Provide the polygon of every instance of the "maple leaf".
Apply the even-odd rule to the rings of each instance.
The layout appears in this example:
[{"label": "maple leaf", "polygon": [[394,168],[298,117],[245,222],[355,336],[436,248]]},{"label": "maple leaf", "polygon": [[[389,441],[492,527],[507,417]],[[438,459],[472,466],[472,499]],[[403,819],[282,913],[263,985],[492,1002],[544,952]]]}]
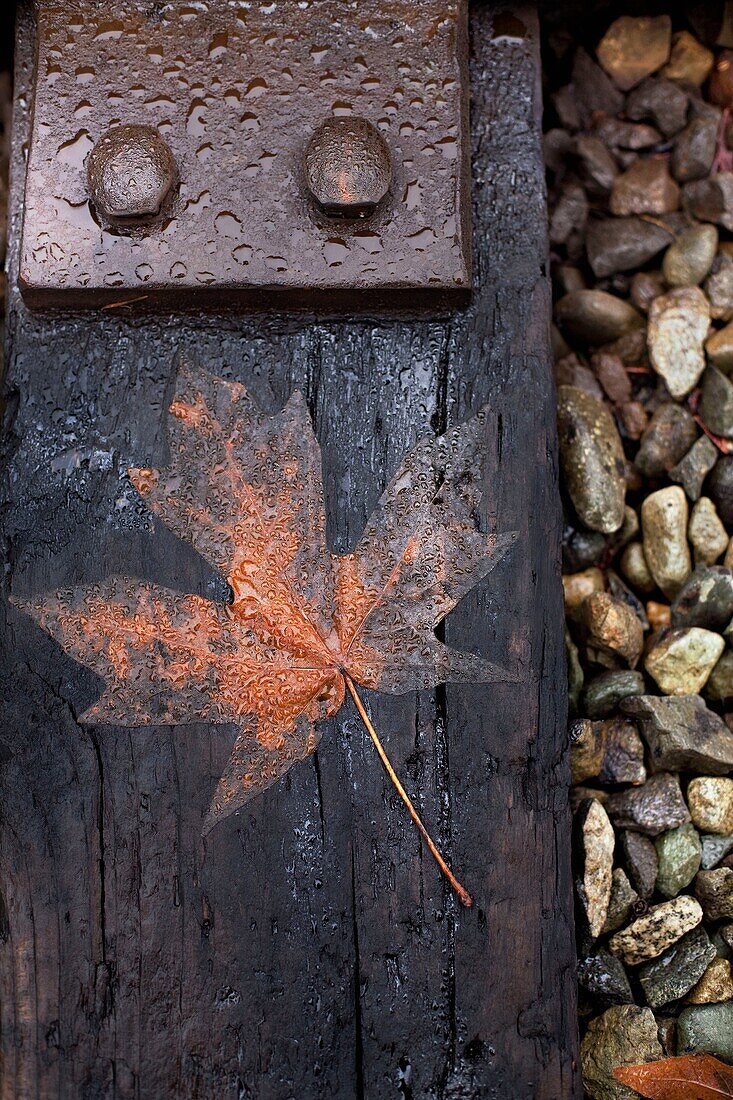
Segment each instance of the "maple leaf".
[{"label": "maple leaf", "polygon": [[79,720],[120,726],[173,725],[190,722],[236,723],[239,733],[205,820],[204,831],[264,790],[318,747],[318,720],[337,713],[349,690],[385,765],[433,854],[461,893],[393,771],[354,685],[359,684],[384,692],[405,693],[447,681],[502,681],[513,677],[480,657],[448,648],[435,636],[435,627],[503,554],[515,537],[481,533],[475,516],[481,495],[477,476],[485,413],[442,436],[417,443],[382,496],[354,552],[332,555],[327,548],[320,451],[302,395],[296,392],[279,414],[266,415],[241,386],[184,366],[180,371],[169,421],[170,466],[164,469],[131,469],[128,474],[139,493],[170,530],[187,541],[227,579],[233,597],[228,606],[121,575],[84,588],[68,589],[21,605],[67,650],[106,681],[103,695]]},{"label": "maple leaf", "polygon": [[709,1054],[680,1056],[643,1064],[616,1068],[613,1072],[617,1081],[634,1089],[649,1100],[733,1100],[733,1068]]}]

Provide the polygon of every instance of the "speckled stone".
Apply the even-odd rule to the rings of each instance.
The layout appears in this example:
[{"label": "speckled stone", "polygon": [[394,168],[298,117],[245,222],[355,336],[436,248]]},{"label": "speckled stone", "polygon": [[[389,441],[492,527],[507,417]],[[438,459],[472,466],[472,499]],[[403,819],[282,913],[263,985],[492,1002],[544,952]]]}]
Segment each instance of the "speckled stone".
[{"label": "speckled stone", "polygon": [[700,868],[702,852],[700,837],[693,825],[688,823],[665,833],[656,838],[655,845],[658,861],[658,869],[656,887],[663,896],[670,898],[676,896],[690,884]]},{"label": "speckled stone", "polygon": [[662,591],[671,599],[676,595],[692,571],[692,563],[687,540],[687,528],[689,520],[689,507],[683,490],[677,486],[670,486],[649,494],[643,502],[641,512],[644,551],[649,570]]},{"label": "speckled stone", "polygon": [[693,989],[715,957],[715,950],[706,932],[700,927],[696,927],[658,957],[642,965],[637,974],[648,1004],[653,1008],[658,1008],[680,998]]},{"label": "speckled stone", "polygon": [[636,1091],[619,1083],[613,1075],[613,1070],[619,1066],[632,1065],[660,1059],[664,1053],[658,1038],[656,1021],[651,1010],[631,1004],[611,1006],[600,1016],[590,1021],[584,1038],[581,1044],[581,1062],[584,1088],[590,1100],[639,1100]]},{"label": "speckled stone", "polygon": [[711,833],[723,836],[733,833],[733,779],[716,776],[702,776],[690,781],[687,792],[687,799],[692,819],[697,828],[704,833]]},{"label": "speckled stone", "polygon": [[581,522],[592,530],[608,533],[618,530],[624,520],[625,476],[625,461],[619,434],[612,416],[606,404],[573,387],[561,386],[558,391],[558,425],[561,459],[566,487]]},{"label": "speckled stone", "polygon": [[610,795],[606,803],[606,810],[618,828],[627,828],[654,836],[688,822],[690,815],[682,795],[678,776],[663,772],[650,777],[644,785]]},{"label": "speckled stone", "polygon": [[702,856],[701,865],[703,870],[709,870],[714,868],[729,852],[733,851],[733,834],[726,835],[705,834],[701,835]]},{"label": "speckled stone", "polygon": [[587,922],[589,934],[594,938],[599,935],[606,919],[611,887],[615,836],[607,814],[599,801],[594,799],[581,806],[576,816],[576,828],[580,843],[579,853],[582,863],[577,879],[577,891]]},{"label": "speckled stone", "polygon": [[711,1054],[730,1064],[733,1063],[733,1002],[728,1002],[721,1004],[693,1006],[686,1007],[681,1013],[678,1022],[678,1054]]},{"label": "speckled stone", "polygon": [[609,941],[609,951],[620,958],[627,965],[636,965],[658,956],[674,943],[700,924],[703,915],[701,906],[697,900],[686,895],[681,896],[653,907],[626,928],[614,934]]},{"label": "speckled stone", "polygon": [[698,287],[682,287],[674,290],[654,300],[649,311],[648,344],[650,359],[653,367],[664,380],[672,396],[678,399],[684,397],[696,386],[706,366],[703,345],[710,322],[710,308],[706,297]]},{"label": "speckled stone", "polygon": [[719,634],[696,627],[669,630],[652,643],[647,651],[643,666],[665,695],[688,695],[700,692],[724,650],[725,642]]}]

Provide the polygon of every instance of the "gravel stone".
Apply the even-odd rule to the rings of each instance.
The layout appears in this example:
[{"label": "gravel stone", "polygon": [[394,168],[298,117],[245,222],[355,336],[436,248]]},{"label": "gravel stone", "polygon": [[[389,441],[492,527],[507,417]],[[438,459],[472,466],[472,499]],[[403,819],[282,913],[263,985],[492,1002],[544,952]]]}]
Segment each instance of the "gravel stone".
[{"label": "gravel stone", "polygon": [[672,212],[678,208],[680,200],[679,188],[671,176],[666,161],[653,157],[637,159],[621,174],[616,177],[613,183],[610,199],[609,208],[614,215],[623,216],[635,214],[663,214]]},{"label": "gravel stone", "polygon": [[582,866],[577,882],[577,891],[586,919],[590,936],[596,938],[600,933],[605,922],[610,898],[615,840],[614,832],[605,809],[597,799],[593,799],[581,806],[577,814],[577,828],[579,837]]},{"label": "gravel stone", "polygon": [[608,534],[619,529],[624,519],[625,476],[625,461],[622,446],[614,420],[606,404],[573,387],[561,386],[558,392],[558,425],[561,461],[567,489],[579,518],[586,527]]},{"label": "gravel stone", "polygon": [[671,164],[673,177],[681,183],[703,179],[710,173],[716,151],[720,112],[711,111],[692,120],[677,137]]},{"label": "gravel stone", "polygon": [[594,648],[622,659],[633,668],[641,655],[644,640],[642,625],[635,613],[624,603],[605,592],[597,592],[587,598],[583,604],[583,619],[588,632],[589,642]]},{"label": "gravel stone", "polygon": [[656,17],[642,17],[622,16],[613,22],[599,43],[596,51],[599,62],[617,86],[624,91],[628,91],[668,62],[671,50],[671,20],[668,14]]},{"label": "gravel stone", "polygon": [[644,678],[640,672],[631,670],[607,671],[593,678],[586,686],[583,701],[586,714],[591,718],[603,718],[613,714],[623,699],[636,695],[643,694],[645,690]]},{"label": "gravel stone", "polygon": [[622,927],[626,922],[633,906],[638,900],[638,894],[631,884],[625,871],[621,868],[614,868],[612,875],[612,884],[606,920],[601,934],[607,934],[615,931]]},{"label": "gravel stone", "polygon": [[665,280],[671,287],[699,285],[708,274],[714,261],[718,245],[718,231],[714,225],[697,225],[683,232],[668,248],[663,259],[662,270]]},{"label": "gravel stone", "polygon": [[649,778],[644,785],[611,795],[606,802],[606,809],[617,828],[627,828],[653,836],[686,823],[690,820],[690,814],[683,798],[678,777],[668,773],[660,773]]},{"label": "gravel stone", "polygon": [[611,1006],[600,1016],[590,1021],[581,1045],[580,1054],[584,1086],[589,1100],[638,1100],[638,1092],[616,1081],[612,1071],[619,1066],[632,1065],[658,1060],[662,1057],[663,1051],[658,1038],[656,1021],[650,1009],[630,1004]]},{"label": "gravel stone", "polygon": [[684,30],[673,35],[670,59],[661,71],[661,75],[671,81],[675,81],[700,87],[707,79],[713,67],[714,57],[712,52],[687,31]]},{"label": "gravel stone", "polygon": [[723,1004],[692,1006],[683,1009],[678,1021],[678,1054],[711,1054],[730,1064],[733,1064],[733,1003],[728,1002]]},{"label": "gravel stone", "polygon": [[698,694],[660,697],[648,695],[637,696],[624,701],[622,710],[634,719],[648,748],[652,767],[656,770],[681,770],[703,771],[713,774],[729,772],[733,767],[733,734],[718,715],[707,707]]},{"label": "gravel stone", "polygon": [[602,290],[587,289],[574,291],[560,299],[555,306],[555,316],[558,326],[569,338],[593,345],[604,345],[616,340],[628,332],[643,327],[643,318],[634,307],[624,300]]},{"label": "gravel stone", "polygon": [[719,455],[719,451],[715,445],[706,435],[702,435],[679,462],[668,471],[668,475],[671,481],[681,484],[689,499],[694,502],[700,497],[705,479],[717,462]]},{"label": "gravel stone", "polygon": [[689,519],[689,511],[686,496],[681,488],[674,486],[656,491],[647,496],[642,505],[641,514],[644,552],[649,569],[657,584],[669,598],[673,598],[680,590],[692,571],[692,564],[687,539],[687,527]]},{"label": "gravel stone", "polygon": [[700,924],[703,915],[699,902],[687,895],[683,895],[653,907],[626,928],[614,934],[609,942],[609,950],[627,965],[636,965],[658,956],[674,943]]},{"label": "gravel stone", "polygon": [[695,987],[715,957],[715,950],[706,932],[698,926],[659,956],[641,966],[638,972],[638,977],[648,1003],[653,1008],[658,1008],[682,997]]},{"label": "gravel stone", "polygon": [[687,119],[689,100],[688,95],[671,80],[649,77],[640,84],[627,96],[625,111],[628,118],[636,121],[649,120],[667,137],[677,133],[684,127]]},{"label": "gravel stone", "polygon": [[[701,497],[693,507],[688,528],[688,539],[692,546],[696,564],[712,565],[726,552],[729,540],[727,533],[719,517],[714,504],[708,497]],[[733,396],[733,386],[731,392]]]},{"label": "gravel stone", "polygon": [[701,864],[703,870],[713,869],[729,852],[733,851],[733,834],[721,836],[714,834],[704,834],[701,838],[702,855]]},{"label": "gravel stone", "polygon": [[658,857],[654,843],[647,837],[641,834],[625,830],[621,835],[621,851],[624,864],[628,873],[629,880],[639,897],[646,901],[650,898],[654,890],[658,874]]},{"label": "gravel stone", "polygon": [[723,836],[733,833],[733,779],[716,776],[704,776],[692,779],[688,787],[687,796],[691,817],[698,829],[704,833],[712,833]]},{"label": "gravel stone", "polygon": [[697,984],[690,992],[687,998],[688,1003],[695,1004],[721,1003],[733,999],[733,976],[731,972],[731,964],[728,959],[714,958]]},{"label": "gravel stone", "polygon": [[699,870],[701,864],[702,850],[700,838],[693,825],[688,823],[657,837],[655,842],[658,864],[656,887],[661,894],[668,898],[675,897],[690,884]]},{"label": "gravel stone", "polygon": [[673,234],[661,225],[636,216],[611,218],[599,218],[589,220],[586,233],[586,254],[594,275],[599,278],[634,269],[643,266],[672,242]]},{"label": "gravel stone", "polygon": [[669,401],[660,405],[653,414],[641,438],[640,447],[635,460],[635,466],[645,476],[651,478],[658,477],[670,470],[685,456],[696,441],[698,430],[692,415],[686,408]]},{"label": "gravel stone", "polygon": [[733,920],[733,869],[723,866],[699,872],[695,880],[695,893],[702,907],[705,917],[711,921],[726,920]]},{"label": "gravel stone", "polygon": [[678,399],[686,396],[698,382],[705,367],[703,345],[710,322],[710,311],[706,297],[698,287],[685,287],[675,289],[655,300],[649,309],[648,345],[650,358],[653,367],[664,380],[672,396]]},{"label": "gravel stone", "polygon": [[579,961],[577,971],[578,981],[580,988],[604,1006],[633,1003],[633,996],[625,970],[620,960],[602,950]]},{"label": "gravel stone", "polygon": [[733,528],[733,456],[721,456],[718,460],[707,481],[707,494],[715,504],[719,515],[726,528]]},{"label": "gravel stone", "polygon": [[702,179],[684,184],[682,192],[683,206],[690,216],[700,221],[710,222],[724,226],[728,231],[733,230],[733,172],[722,172],[713,177]]},{"label": "gravel stone", "polygon": [[649,646],[643,666],[665,695],[686,695],[698,693],[703,687],[725,648],[725,642],[719,634],[696,627],[677,630],[673,629],[663,634]]},{"label": "gravel stone", "polygon": [[727,438],[733,438],[733,382],[715,366],[709,365],[703,374],[702,393],[699,409],[700,414],[705,424],[713,434]]},{"label": "gravel stone", "polygon": [[727,375],[733,368],[733,323],[729,323],[724,327],[712,333],[705,342],[705,351],[711,364]]}]

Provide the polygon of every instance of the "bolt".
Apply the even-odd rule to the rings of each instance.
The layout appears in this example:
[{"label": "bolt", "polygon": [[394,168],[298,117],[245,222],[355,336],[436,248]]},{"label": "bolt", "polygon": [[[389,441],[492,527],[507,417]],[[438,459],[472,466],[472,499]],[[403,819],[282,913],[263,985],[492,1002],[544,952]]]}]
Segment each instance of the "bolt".
[{"label": "bolt", "polygon": [[134,124],[117,126],[108,130],[95,145],[88,158],[87,173],[89,191],[95,207],[102,216],[112,221],[132,222],[145,221],[159,214],[164,202],[177,180],[177,170],[173,155],[167,143],[155,127]]},{"label": "bolt", "polygon": [[305,154],[305,167],[306,179],[311,193],[324,212],[331,216],[348,217],[364,217],[371,213],[384,198],[390,187],[392,172],[390,152],[384,139],[373,124],[362,118],[350,116],[329,119],[322,123],[313,134]]}]

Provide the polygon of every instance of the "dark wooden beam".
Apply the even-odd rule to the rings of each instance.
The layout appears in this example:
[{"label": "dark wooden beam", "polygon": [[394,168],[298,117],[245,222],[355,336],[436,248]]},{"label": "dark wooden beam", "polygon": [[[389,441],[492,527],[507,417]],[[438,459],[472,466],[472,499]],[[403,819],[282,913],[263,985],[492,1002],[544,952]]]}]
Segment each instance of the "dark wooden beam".
[{"label": "dark wooden beam", "polygon": [[577,1096],[575,1007],[556,446],[548,331],[549,315],[537,20],[531,5],[514,5],[509,23],[504,2],[474,5],[471,16],[475,290],[471,307],[446,318],[204,317],[45,314],[28,312],[17,291],[18,229],[32,84],[32,21],[25,7],[19,17],[8,336],[8,408],[3,521],[4,587],[20,596],[124,572],[190,591],[221,593],[221,582],[193,551],[146,518],[126,480],[127,465],[164,464],[166,409],[181,351],[222,375],[245,381],[263,407],[276,409],[295,387],[305,391],[323,450],[330,539],[337,550],[353,545],[388,476],[419,433],[460,421],[488,400],[497,412],[495,513],[499,529],[521,532],[513,552],[448,620],[448,638],[522,671],[522,683],[448,688],[411,697],[368,696],[373,718],[422,813],[478,900],[470,912],[458,908],[390,789],[354,711],[347,707],[327,725],[318,753],[202,841],[200,822],[232,740],[232,730],[205,725],[133,730],[80,726],[76,717],[102,687],[23,615],[10,611],[2,664],[3,723],[0,727],[0,1075],[2,1100],[233,1098],[320,1100],[327,1097],[552,1100]]}]

